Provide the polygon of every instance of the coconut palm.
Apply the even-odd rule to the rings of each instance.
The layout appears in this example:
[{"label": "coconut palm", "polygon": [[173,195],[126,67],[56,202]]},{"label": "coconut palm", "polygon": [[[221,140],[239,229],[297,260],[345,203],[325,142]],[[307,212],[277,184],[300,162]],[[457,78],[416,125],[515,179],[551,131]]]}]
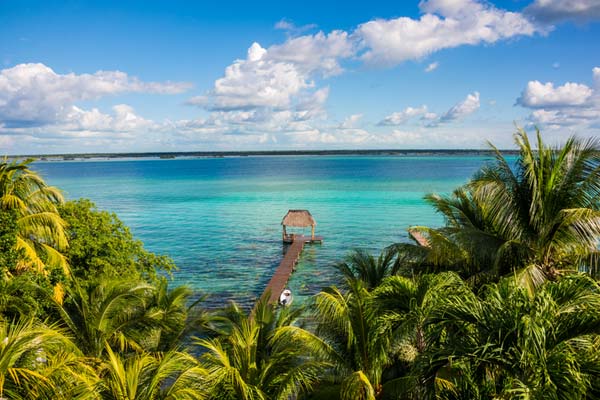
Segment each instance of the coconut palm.
[{"label": "coconut palm", "polygon": [[61,253],[68,245],[64,229],[65,225],[57,210],[57,205],[64,201],[58,189],[46,185],[42,178],[36,173],[29,169],[29,165],[33,160],[7,162],[6,158],[0,165],[0,212],[7,211],[14,211],[17,215],[17,249],[21,250],[22,257],[17,266],[19,270],[32,269],[45,274],[47,273],[46,266],[59,267],[68,275],[68,267],[65,258]]},{"label": "coconut palm", "polygon": [[414,360],[428,349],[428,320],[440,305],[442,297],[465,289],[463,281],[454,273],[443,273],[438,275],[423,275],[410,278],[399,276],[390,276],[382,280],[378,286],[371,290],[360,280],[352,281],[348,291],[343,292],[335,288],[328,288],[315,296],[315,319],[317,323],[316,331],[322,342],[320,353],[333,364],[329,378],[332,383],[340,385],[339,397],[343,399],[363,399],[390,398],[396,395],[418,395],[421,382],[412,375],[411,370]]},{"label": "coconut palm", "polygon": [[200,359],[201,364],[207,371],[206,385],[208,399],[249,399],[273,400],[286,399],[304,392],[310,391],[325,364],[313,358],[311,342],[317,339],[304,329],[293,325],[300,311],[287,308],[276,311],[273,305],[267,303],[268,295],[258,301],[250,316],[235,306],[226,311],[230,316],[228,326],[223,326],[223,335],[210,339],[201,339],[197,342],[204,352]]},{"label": "coconut palm", "polygon": [[152,322],[154,326],[149,330],[145,330],[141,343],[146,350],[163,352],[175,349],[185,342],[189,341],[192,335],[196,336],[213,331],[213,322],[217,319],[215,315],[201,306],[206,296],[194,296],[192,289],[186,286],[180,286],[170,289],[166,278],[162,278],[156,282],[150,296],[146,313],[147,320]]},{"label": "coconut palm", "polygon": [[514,162],[504,157],[499,150],[492,146],[495,156],[494,162],[482,168],[466,186],[456,191],[451,197],[431,195],[426,198],[446,219],[446,227],[439,230],[421,228],[429,234],[430,249],[422,259],[426,264],[442,266],[445,262],[467,275],[482,272],[498,276],[514,270],[523,269],[522,279],[531,288],[547,278],[554,278],[565,270],[587,269],[594,274],[598,273],[600,256],[597,247],[600,234],[600,146],[597,139],[580,140],[570,137],[561,148],[553,148],[545,145],[538,130],[537,137],[537,151],[533,148],[526,133],[521,130],[514,137],[520,153]]},{"label": "coconut palm", "polygon": [[378,286],[382,281],[386,277],[397,273],[400,265],[397,261],[396,257],[397,253],[396,249],[392,247],[386,249],[376,258],[367,251],[360,249],[354,251],[348,255],[344,261],[335,266],[342,274],[346,281],[352,282],[360,280],[365,284],[368,289],[372,289]]},{"label": "coconut palm", "polygon": [[600,234],[600,147],[597,139],[582,141],[570,137],[561,149],[554,149],[545,145],[538,130],[538,151],[534,151],[525,132],[521,131],[515,139],[521,151],[513,173],[508,162],[496,148],[496,163],[483,169],[472,182],[473,190],[485,206],[499,237],[505,241],[497,254],[502,257],[505,252],[513,257],[523,256],[516,260],[523,266],[532,268],[536,272],[552,277],[563,268],[579,267],[584,263],[593,262],[592,268],[597,268],[595,259],[598,255],[597,247]]},{"label": "coconut palm", "polygon": [[380,326],[376,309],[372,306],[373,300],[373,295],[361,280],[349,281],[349,290],[343,292],[337,288],[333,287],[328,288],[317,294],[314,299],[314,317],[316,324],[316,333],[321,341],[320,346],[313,346],[319,349],[319,353],[334,366],[328,372],[328,379],[331,383],[340,385],[340,399],[374,399],[382,390],[382,375],[384,368],[390,364],[391,360],[388,351],[390,343],[390,338]]},{"label": "coconut palm", "polygon": [[102,282],[92,282],[84,287],[75,282],[69,287],[63,305],[55,301],[55,306],[59,321],[73,337],[74,341],[84,354],[90,357],[102,358],[105,354],[106,343],[121,350],[141,350],[144,341],[149,333],[160,325],[152,315],[147,312],[152,299],[154,287],[146,283],[117,280],[107,280]]},{"label": "coconut palm", "polygon": [[386,394],[393,393],[417,396],[424,394],[421,389],[424,383],[415,378],[411,373],[411,369],[415,360],[438,342],[428,343],[431,336],[430,320],[445,303],[444,299],[450,295],[457,297],[468,291],[464,282],[457,274],[450,272],[443,273],[418,275],[412,278],[397,276],[388,277],[373,292],[373,304],[377,309],[377,319],[380,331],[391,338],[388,352],[393,363],[382,373],[385,382],[383,387]]},{"label": "coconut palm", "polygon": [[427,246],[409,243],[399,243],[392,246],[398,253],[398,262],[413,273],[436,273],[444,271],[454,271],[469,281],[475,286],[479,286],[489,281],[493,281],[513,270],[514,259],[506,252],[499,254],[500,249],[505,242],[498,234],[489,215],[484,212],[485,206],[478,197],[473,194],[472,188],[467,185],[458,188],[449,196],[443,196],[435,194],[429,194],[424,197],[446,220],[446,226],[440,228],[418,227],[411,227],[411,230],[421,233],[427,240]]},{"label": "coconut palm", "polygon": [[182,352],[173,351],[165,353],[157,353],[153,354],[144,352],[127,356],[120,355],[107,346],[106,351],[107,359],[102,369],[102,382],[100,386],[101,399],[110,400],[152,400],[156,399],[171,400],[188,400],[203,399],[202,390],[204,371],[200,368],[196,359],[190,355]]},{"label": "coconut palm", "polygon": [[[575,399],[596,398],[600,393],[600,287],[597,282],[582,274],[578,274],[543,283],[533,296],[512,277],[485,288],[481,298],[472,293],[448,296],[445,306],[429,321],[438,343],[416,361],[416,368],[430,395],[440,398],[480,398]],[[445,385],[434,385],[435,379],[443,381]]]},{"label": "coconut palm", "polygon": [[0,322],[0,335],[3,339],[0,343],[0,398],[21,399],[48,399],[63,398],[84,399],[95,398],[93,389],[97,381],[97,377],[94,372],[87,364],[71,341],[58,328],[45,326],[30,320],[24,320],[16,323]]}]

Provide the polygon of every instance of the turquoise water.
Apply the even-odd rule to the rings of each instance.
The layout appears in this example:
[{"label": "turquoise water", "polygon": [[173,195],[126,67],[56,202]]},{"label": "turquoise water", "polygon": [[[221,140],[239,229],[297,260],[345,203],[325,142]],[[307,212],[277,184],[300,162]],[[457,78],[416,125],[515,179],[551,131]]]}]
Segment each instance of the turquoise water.
[{"label": "turquoise water", "polygon": [[485,161],[486,157],[442,156],[423,157],[391,156],[270,156],[263,157],[200,158],[196,159],[38,162],[34,166],[50,184],[61,188],[68,199],[90,198],[102,209],[115,212],[150,251],[172,256],[179,268],[175,275],[175,284],[187,284],[209,295],[211,303],[222,304],[224,299],[234,299],[246,305],[261,293],[284,253],[280,222],[288,209],[309,209],[317,221],[317,234],[324,236],[324,244],[306,247],[289,284],[296,297],[304,298],[337,281],[333,265],[354,248],[364,248],[376,253],[391,243],[407,240],[406,228],[411,225],[438,226],[443,222],[421,198],[428,192],[447,193],[466,181]]}]

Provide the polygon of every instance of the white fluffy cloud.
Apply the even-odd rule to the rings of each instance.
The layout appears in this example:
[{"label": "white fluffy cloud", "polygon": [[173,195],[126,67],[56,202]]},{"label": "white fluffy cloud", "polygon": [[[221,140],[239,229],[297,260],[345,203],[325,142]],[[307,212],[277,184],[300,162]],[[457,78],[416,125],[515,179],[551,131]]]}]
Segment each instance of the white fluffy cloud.
[{"label": "white fluffy cloud", "polygon": [[41,126],[54,123],[60,123],[72,109],[73,104],[79,101],[96,99],[115,94],[136,92],[170,94],[179,93],[190,87],[188,83],[172,83],[145,82],[119,71],[99,71],[93,74],[58,74],[43,64],[22,64],[0,71],[0,121],[6,126]]},{"label": "white fluffy cloud", "polygon": [[432,119],[436,117],[436,115],[428,112],[428,109],[426,105],[423,105],[419,107],[408,107],[401,111],[392,113],[379,122],[379,125],[384,126],[394,126],[401,125],[405,123],[412,118],[419,116],[424,117],[427,119]]},{"label": "white fluffy cloud", "polygon": [[131,106],[124,104],[119,104],[112,107],[113,115],[101,113],[98,109],[94,108],[89,111],[83,110],[75,106],[67,114],[65,119],[62,123],[62,129],[72,131],[77,130],[97,132],[131,132],[158,127],[158,125],[151,121],[143,118],[137,115]]},{"label": "white fluffy cloud", "polygon": [[538,81],[529,82],[521,95],[517,100],[517,104],[532,110],[528,118],[533,124],[551,128],[570,127],[577,126],[583,128],[592,126],[600,123],[600,68],[596,67],[592,69],[593,79],[593,88],[581,83],[567,83],[557,87],[551,82],[543,84]]},{"label": "white fluffy cloud", "polygon": [[[247,58],[243,60],[238,60],[226,68],[224,77],[217,80],[208,95],[209,108],[215,110],[228,110],[251,109],[261,107],[269,107],[277,109],[287,108],[291,105],[292,97],[298,94],[302,90],[313,86],[300,71],[291,63],[273,61],[267,57],[267,50],[263,48],[256,42],[248,49]],[[196,99],[190,100],[193,104]]]},{"label": "white fluffy cloud", "polygon": [[314,87],[313,76],[318,75],[327,77],[343,72],[338,60],[353,55],[353,45],[345,31],[334,31],[327,35],[321,32],[314,35],[308,35],[289,39],[281,45],[274,45],[267,49],[254,42],[248,50],[246,59],[236,61],[226,68],[224,76],[216,81],[213,88],[205,95],[191,98],[187,104],[198,105],[213,110],[230,110],[264,108],[280,109],[290,109],[297,98],[306,97],[306,92]]},{"label": "white fluffy cloud", "polygon": [[478,92],[473,92],[464,99],[453,106],[447,111],[440,116],[435,113],[428,111],[426,104],[419,107],[408,107],[402,111],[393,113],[385,117],[378,125],[383,126],[397,126],[405,124],[416,117],[420,117],[420,121],[426,126],[431,127],[435,127],[441,124],[462,119],[478,110],[480,106],[480,96]]},{"label": "white fluffy cloud", "polygon": [[[402,147],[410,149],[432,149],[432,142],[441,148],[486,148],[485,140],[479,128],[467,127],[458,131],[456,129],[442,126],[437,129],[420,128],[412,130],[407,130],[395,129],[386,135],[379,135],[377,139],[383,144],[387,144],[387,147]],[[504,146],[506,146],[497,142],[495,143]],[[509,145],[512,142],[508,141]]]},{"label": "white fluffy cloud", "polygon": [[343,71],[339,63],[339,60],[351,57],[355,52],[355,44],[350,38],[346,31],[337,30],[327,34],[320,32],[314,35],[307,35],[287,40],[287,41],[280,45],[274,45],[269,48],[267,54],[267,58],[276,62],[291,63],[303,74],[319,73],[326,77],[336,75]]},{"label": "white fluffy cloud", "polygon": [[600,19],[600,3],[596,0],[536,0],[524,10],[526,14],[543,23],[552,23],[567,20],[571,20],[585,22],[596,19]]},{"label": "white fluffy cloud", "polygon": [[24,138],[52,139],[57,140],[61,139],[65,140],[81,138],[96,138],[122,140],[127,138],[133,142],[139,134],[162,129],[162,125],[146,119],[136,114],[131,105],[119,104],[112,107],[111,113],[104,113],[96,108],[85,110],[73,105],[64,114],[62,119],[52,124],[37,126],[6,127],[0,125],[0,135],[17,136]]},{"label": "white fluffy cloud", "polygon": [[[310,131],[313,138],[323,137],[313,129],[325,116],[325,102],[329,93],[329,88],[319,88],[321,80],[344,73],[344,63],[359,60],[373,64],[395,65],[408,60],[416,60],[442,49],[465,45],[488,43],[521,35],[533,35],[537,29],[521,14],[498,9],[482,1],[472,0],[430,0],[420,2],[421,18],[376,19],[360,25],[353,31],[335,30],[327,34],[322,32],[289,38],[284,42],[265,48],[255,42],[248,50],[246,58],[237,60],[227,67],[224,73],[205,94],[190,99],[187,103],[215,113],[207,119],[231,125],[230,133],[249,134],[250,130],[267,131],[278,122],[281,132],[294,131],[294,135]],[[430,126],[462,118],[479,108],[479,95],[475,92],[440,117],[424,108],[410,108],[387,117],[378,125],[399,125],[412,118],[418,117]],[[280,20],[275,28],[298,34],[299,30],[291,21]],[[433,61],[426,69],[427,73],[435,70],[439,64]],[[334,128],[349,130],[349,120]],[[326,141],[331,142],[332,138],[328,136]]]},{"label": "white fluffy cloud", "polygon": [[561,86],[555,87],[553,83],[549,82],[544,84],[538,81],[530,81],[521,95],[517,100],[517,103],[525,107],[532,108],[541,108],[560,107],[579,106],[585,104],[590,98],[593,92],[591,88],[583,84],[573,83],[568,82]]},{"label": "white fluffy cloud", "polygon": [[[421,17],[417,18],[376,19],[364,23],[352,30],[298,35],[316,27],[311,25],[299,27],[287,20],[278,21],[275,28],[285,30],[288,38],[282,43],[264,47],[257,43],[250,45],[245,58],[233,61],[207,91],[187,101],[205,111],[197,119],[160,123],[153,122],[138,115],[128,105],[116,105],[107,113],[95,108],[84,110],[79,102],[124,93],[180,93],[189,87],[187,83],[145,82],[118,71],[100,71],[93,74],[58,74],[42,64],[25,64],[0,71],[0,130],[14,133],[51,131],[70,134],[84,131],[88,135],[100,135],[118,132],[124,137],[142,132],[177,132],[181,141],[248,145],[252,143],[302,146],[306,143],[348,144],[393,143],[394,137],[377,134],[357,126],[366,126],[369,122],[360,123],[360,114],[350,116],[341,123],[327,122],[326,105],[330,90],[325,81],[362,62],[380,66],[393,66],[411,60],[420,60],[438,51],[464,45],[492,44],[505,39],[534,35],[539,29],[523,13],[511,12],[497,8],[484,0],[425,0],[420,2]],[[479,93],[474,92],[444,113],[434,114],[424,106],[405,109],[387,116],[377,125],[398,126],[419,119],[419,138],[427,138],[426,126],[438,126],[437,135],[445,128],[442,124],[464,118],[479,109]],[[539,87],[527,88],[522,104],[547,120],[562,118],[562,110],[550,109],[550,95],[540,95]],[[556,7],[558,0],[537,0],[528,10],[532,16],[536,7]],[[561,97],[566,89],[550,86],[549,91]],[[440,64],[428,61],[426,72],[434,71]],[[581,106],[588,111],[594,96],[590,95]],[[415,132],[397,130],[398,135],[405,139]],[[583,0],[573,0],[592,10],[590,3]],[[593,74],[600,80],[600,69]]]},{"label": "white fluffy cloud", "polygon": [[320,33],[289,39],[282,44],[264,48],[257,43],[252,44],[245,59],[236,61],[226,68],[224,76],[215,81],[214,87],[204,95],[191,98],[188,103],[208,110],[212,113],[207,120],[209,124],[221,122],[220,130],[225,133],[249,135],[258,132],[283,132],[290,137],[309,131],[314,136],[315,131],[311,122],[323,120],[326,116],[325,103],[329,94],[329,87],[318,87],[313,80],[317,77],[326,77],[341,73],[342,69],[338,62],[340,58],[348,57],[353,53],[352,44],[345,32],[335,31],[327,35]]},{"label": "white fluffy cloud", "polygon": [[463,100],[455,105],[451,108],[438,119],[440,123],[452,121],[456,120],[461,119],[473,113],[479,109],[480,105],[480,96],[478,92],[475,92],[470,94]]},{"label": "white fluffy cloud", "polygon": [[307,121],[305,120],[321,119],[326,117],[325,109],[324,107],[329,95],[330,87],[324,87],[309,93],[306,93],[298,98],[294,108],[294,118],[298,120]]},{"label": "white fluffy cloud", "polygon": [[499,40],[521,35],[533,35],[536,31],[535,26],[521,14],[498,9],[490,5],[473,0],[430,0],[420,2],[420,8],[425,14],[417,20],[406,17],[386,20],[380,19],[370,21],[359,26],[355,34],[366,49],[360,58],[369,63],[394,65],[409,60],[419,59],[439,50],[465,45],[474,45],[482,43],[493,43]]},{"label": "white fluffy cloud", "polygon": [[593,75],[594,83],[596,87],[596,88],[600,88],[600,67],[594,67],[592,71]]},{"label": "white fluffy cloud", "polygon": [[[105,113],[96,108],[84,109],[78,103],[84,101],[93,101],[104,97],[127,93],[143,93],[176,94],[186,90],[191,84],[168,82],[145,82],[119,71],[101,71],[91,74],[59,74],[43,64],[21,64],[0,71],[0,137],[19,138],[19,140],[2,141],[11,145],[26,146],[31,151],[47,152],[52,151],[80,151],[86,149],[93,151],[122,151],[125,145],[151,146],[153,142],[153,132],[160,132],[164,126],[137,115],[131,106],[124,104],[113,105],[110,112]],[[144,135],[144,144],[139,142],[140,135]]]}]

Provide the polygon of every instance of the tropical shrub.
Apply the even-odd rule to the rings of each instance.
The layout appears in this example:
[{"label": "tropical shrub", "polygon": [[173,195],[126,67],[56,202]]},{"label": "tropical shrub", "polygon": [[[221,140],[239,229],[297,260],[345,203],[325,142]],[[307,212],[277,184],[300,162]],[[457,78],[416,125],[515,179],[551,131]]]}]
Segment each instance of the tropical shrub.
[{"label": "tropical shrub", "polygon": [[71,269],[74,276],[84,279],[103,279],[124,278],[139,279],[143,277],[151,279],[156,278],[157,271],[164,271],[168,272],[174,270],[174,263],[169,257],[157,255],[146,250],[140,241],[135,239],[130,231],[115,214],[104,211],[99,211],[91,201],[84,199],[70,201],[59,207],[60,214],[68,225],[66,232],[69,242],[69,248],[66,254],[71,264]]}]

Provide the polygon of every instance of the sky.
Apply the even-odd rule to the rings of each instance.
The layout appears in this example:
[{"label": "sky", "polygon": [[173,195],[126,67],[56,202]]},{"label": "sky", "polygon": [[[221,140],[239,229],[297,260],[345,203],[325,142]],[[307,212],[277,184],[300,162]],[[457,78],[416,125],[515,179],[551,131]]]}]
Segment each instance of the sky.
[{"label": "sky", "polygon": [[0,154],[45,154],[68,153],[346,149],[425,149],[486,148],[488,141],[501,148],[514,148],[513,135],[519,127],[531,132],[540,129],[546,142],[558,145],[573,134],[583,138],[600,137],[600,0],[518,0],[496,1],[464,0],[385,1],[231,1],[227,2],[181,1],[56,1],[0,0]]}]

